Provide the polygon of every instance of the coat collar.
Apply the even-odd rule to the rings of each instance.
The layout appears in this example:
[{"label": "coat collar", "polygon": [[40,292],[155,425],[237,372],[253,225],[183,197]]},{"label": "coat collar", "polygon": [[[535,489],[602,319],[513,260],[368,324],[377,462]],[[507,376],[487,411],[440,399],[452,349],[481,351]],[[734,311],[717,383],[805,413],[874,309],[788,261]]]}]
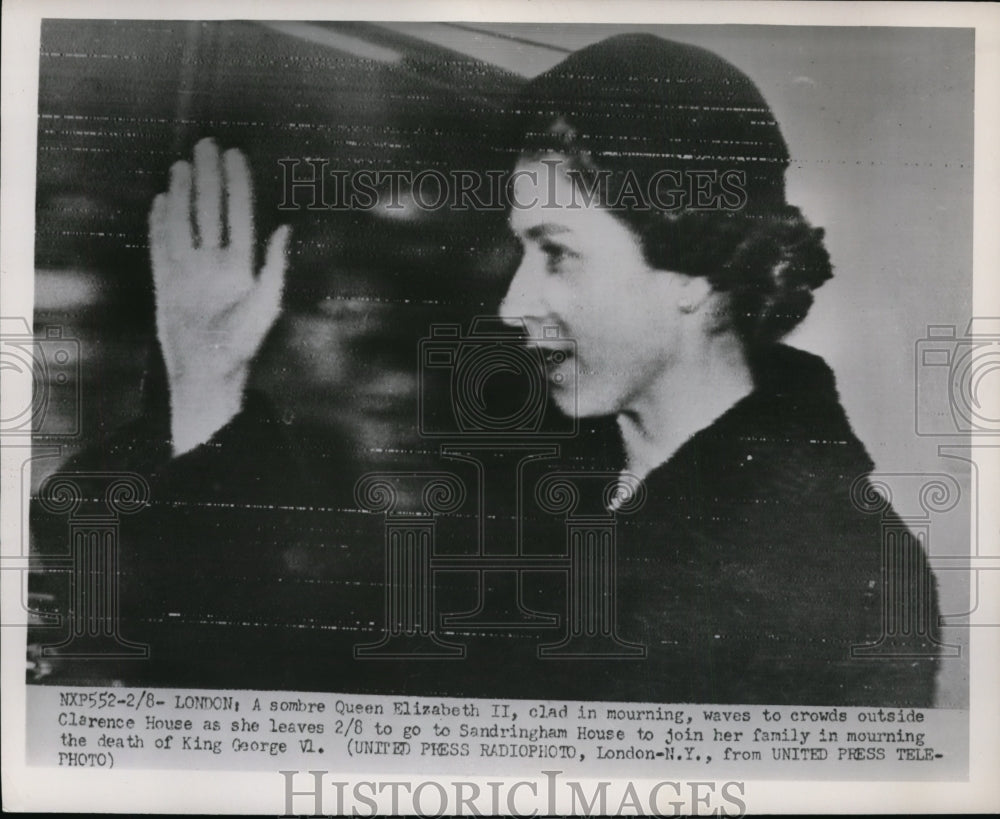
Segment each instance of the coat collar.
[{"label": "coat collar", "polygon": [[853,478],[872,469],[873,462],[854,433],[840,403],[833,372],[821,357],[780,343],[758,353],[750,359],[756,388],[712,423],[688,439],[668,461],[648,474],[645,485],[651,489],[680,481],[690,486],[692,479],[721,490],[732,481],[763,480],[762,490],[795,487],[796,483],[813,484],[832,475]]}]

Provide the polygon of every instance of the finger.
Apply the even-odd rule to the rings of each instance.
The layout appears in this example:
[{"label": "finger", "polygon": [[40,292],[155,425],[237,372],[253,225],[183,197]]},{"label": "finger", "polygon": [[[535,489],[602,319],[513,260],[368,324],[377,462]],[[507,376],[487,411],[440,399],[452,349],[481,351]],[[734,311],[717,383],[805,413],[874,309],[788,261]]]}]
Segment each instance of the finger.
[{"label": "finger", "polygon": [[161,283],[169,268],[168,233],[167,228],[168,212],[168,195],[160,194],[154,198],[148,219],[150,257],[154,280],[154,286],[157,291],[161,290]]},{"label": "finger", "polygon": [[168,252],[176,259],[181,259],[194,248],[194,244],[191,226],[190,208],[191,188],[191,169],[189,163],[181,160],[173,164],[170,171],[170,181],[166,213],[166,231]]},{"label": "finger", "polygon": [[199,141],[194,150],[195,194],[195,208],[196,224],[201,248],[217,248],[221,242],[221,217],[222,187],[221,170],[218,150],[213,140],[207,138]]},{"label": "finger", "polygon": [[227,223],[229,246],[232,252],[249,263],[252,257],[253,243],[253,225],[252,192],[249,169],[244,154],[237,149],[230,149],[225,152],[223,159],[228,200]]}]

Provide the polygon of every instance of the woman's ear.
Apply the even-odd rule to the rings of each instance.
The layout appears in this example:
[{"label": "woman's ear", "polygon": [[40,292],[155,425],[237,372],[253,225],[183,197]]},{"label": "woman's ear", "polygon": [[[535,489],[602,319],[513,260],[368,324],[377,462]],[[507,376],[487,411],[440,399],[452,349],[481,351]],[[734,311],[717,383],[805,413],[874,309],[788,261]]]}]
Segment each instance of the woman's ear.
[{"label": "woman's ear", "polygon": [[676,307],[681,313],[688,314],[696,313],[707,306],[714,292],[707,278],[702,276],[690,276],[671,272],[670,276],[674,277],[674,288],[676,292]]}]

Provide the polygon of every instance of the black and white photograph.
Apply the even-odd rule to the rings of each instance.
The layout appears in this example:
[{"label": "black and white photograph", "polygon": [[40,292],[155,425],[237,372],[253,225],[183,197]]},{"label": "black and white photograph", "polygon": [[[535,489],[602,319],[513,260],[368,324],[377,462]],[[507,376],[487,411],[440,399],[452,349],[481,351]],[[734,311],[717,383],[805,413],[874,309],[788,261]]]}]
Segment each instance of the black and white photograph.
[{"label": "black and white photograph", "polygon": [[[997,663],[998,520],[989,500],[999,442],[995,220],[976,197],[996,183],[995,118],[996,6],[963,26],[934,3],[940,24],[887,13],[869,23],[809,19],[799,3],[756,4],[776,12],[716,22],[649,11],[635,23],[567,16],[543,22],[513,3],[491,19],[456,4],[453,19],[318,14],[231,3],[223,14],[152,12],[98,16],[35,12],[18,79],[5,67],[4,103],[37,106],[4,117],[4,245],[23,249],[3,269],[4,687],[20,689],[19,735],[29,767],[271,772],[267,811],[338,813],[377,803],[348,788],[320,803],[318,770],[533,775],[554,791],[556,774],[671,781],[685,811],[753,812],[750,779],[975,782],[984,758],[973,751],[983,683]],[[527,794],[458,790],[412,804],[412,811],[531,813]],[[647,785],[629,804],[599,790],[601,813],[663,812],[670,799]],[[572,781],[567,812],[597,812],[597,797]],[[718,780],[703,800],[696,779]]]}]

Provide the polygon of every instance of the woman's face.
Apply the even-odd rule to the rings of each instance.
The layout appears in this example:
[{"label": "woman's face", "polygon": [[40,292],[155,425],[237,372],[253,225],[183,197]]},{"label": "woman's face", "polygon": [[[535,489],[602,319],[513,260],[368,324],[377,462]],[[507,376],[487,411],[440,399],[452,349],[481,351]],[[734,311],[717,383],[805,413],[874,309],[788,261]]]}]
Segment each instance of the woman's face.
[{"label": "woman's face", "polygon": [[548,154],[543,160],[521,159],[514,175],[510,227],[523,244],[523,257],[500,308],[500,316],[513,321],[523,319],[532,338],[545,338],[544,328],[557,328],[560,337],[575,340],[575,357],[549,368],[550,391],[561,410],[581,417],[619,413],[635,405],[673,362],[684,343],[677,305],[686,276],[651,268],[644,259],[638,238],[625,224],[597,205],[585,206],[578,192],[574,200],[573,179],[565,173],[565,157]]}]

